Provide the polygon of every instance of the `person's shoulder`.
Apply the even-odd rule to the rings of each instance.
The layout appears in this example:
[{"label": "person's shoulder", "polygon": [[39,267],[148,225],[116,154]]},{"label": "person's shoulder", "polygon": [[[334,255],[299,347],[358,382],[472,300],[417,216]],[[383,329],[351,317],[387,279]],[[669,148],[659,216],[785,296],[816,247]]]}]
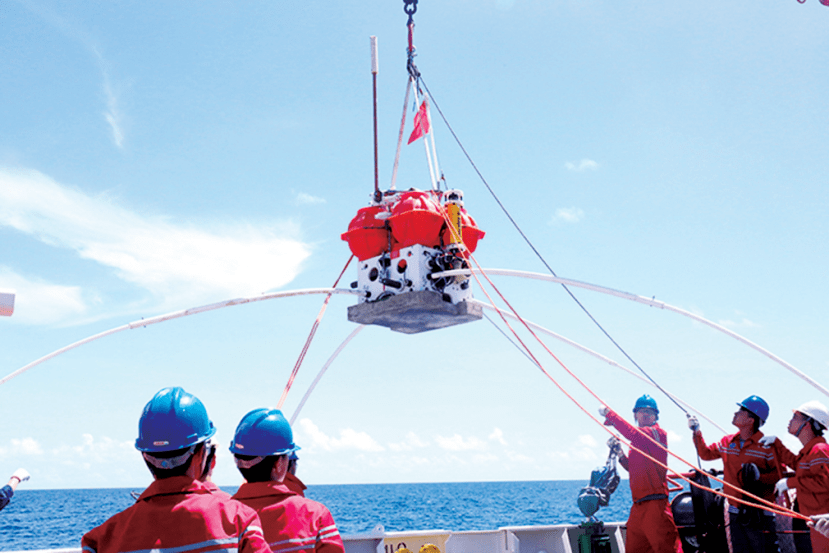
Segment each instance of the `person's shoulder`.
[{"label": "person's shoulder", "polygon": [[829,457],[829,445],[824,437],[820,436],[820,437],[815,438],[814,443],[811,449],[812,452],[817,452],[821,456],[825,457]]},{"label": "person's shoulder", "polygon": [[97,526],[91,529],[84,534],[82,538],[82,543],[96,542],[106,538],[106,536],[121,534],[122,527],[130,521],[132,517],[132,513],[136,510],[141,508],[140,503],[134,503],[125,509],[114,514]]}]

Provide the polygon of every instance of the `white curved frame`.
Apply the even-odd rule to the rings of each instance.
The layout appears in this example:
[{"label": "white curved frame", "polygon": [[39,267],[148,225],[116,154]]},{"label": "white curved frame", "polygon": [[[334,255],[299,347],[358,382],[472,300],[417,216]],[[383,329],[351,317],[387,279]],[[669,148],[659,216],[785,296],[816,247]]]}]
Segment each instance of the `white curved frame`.
[{"label": "white curved frame", "polygon": [[262,295],[244,298],[238,298],[161,315],[147,319],[143,319],[105,331],[81,340],[57,350],[32,362],[0,379],[0,385],[40,364],[68,351],[83,345],[122,331],[151,325],[174,319],[232,306],[285,297],[319,294],[343,294],[356,295],[360,292],[347,289],[325,288],[317,288],[315,289],[303,289],[262,294]]},{"label": "white curved frame", "polygon": [[768,357],[811,385],[829,398],[829,390],[813,379],[795,367],[778,356],[737,333],[703,317],[661,301],[589,283],[543,274],[530,272],[500,269],[458,269],[432,274],[431,279],[447,276],[470,275],[471,273],[515,277],[548,281],[598,292],[677,313],[702,323],[735,339]]},{"label": "white curved frame", "polygon": [[[548,281],[586,289],[675,312],[703,323],[732,337],[780,364],[828,396],[828,390],[784,360],[731,330],[699,316],[661,301],[588,283],[544,274],[521,271],[498,269],[462,269],[433,274],[432,279],[445,276],[468,275],[472,272]],[[312,288],[269,293],[257,296],[233,299],[139,320],[102,332],[59,349],[28,364],[0,379],[0,385],[44,362],[80,346],[119,332],[232,306],[279,298],[319,294],[334,294],[359,295],[359,291],[333,288]],[[530,321],[524,321],[530,326],[569,345],[624,371],[650,384],[654,384],[628,368],[578,343]],[[366,325],[360,325],[341,343],[323,366],[301,401],[291,418],[292,425],[325,372],[345,347]],[[676,396],[665,391],[668,395],[724,432],[715,422],[693,407]],[[518,320],[518,316],[474,299],[470,301],[490,310],[496,311],[507,317]]]}]

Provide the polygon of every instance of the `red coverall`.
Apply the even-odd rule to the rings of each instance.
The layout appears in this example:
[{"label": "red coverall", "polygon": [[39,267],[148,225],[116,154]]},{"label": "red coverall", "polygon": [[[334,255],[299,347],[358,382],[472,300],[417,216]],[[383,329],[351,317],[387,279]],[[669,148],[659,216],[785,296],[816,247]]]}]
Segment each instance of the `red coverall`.
[{"label": "red coverall", "polygon": [[628,460],[629,479],[633,503],[627,523],[625,550],[631,553],[648,552],[664,553],[681,551],[681,544],[669,505],[666,477],[666,470],[643,455],[640,450],[646,453],[663,464],[667,466],[667,451],[652,442],[646,434],[667,448],[667,434],[657,423],[650,427],[636,428],[614,412],[609,410],[604,424],[612,424],[631,444]]},{"label": "red coverall", "polygon": [[[817,437],[804,445],[797,456],[792,453],[784,446],[778,448],[781,462],[795,469],[795,476],[787,479],[788,487],[797,490],[798,503],[802,514],[809,516],[829,512],[829,445],[823,437]],[[829,539],[812,529],[810,533],[813,553],[829,553]]]},{"label": "red coverall", "polygon": [[740,447],[740,433],[725,436],[717,443],[707,446],[700,432],[695,432],[693,438],[698,453],[701,459],[709,461],[719,459],[723,460],[724,481],[737,489],[725,488],[725,493],[743,499],[741,476],[742,465],[746,463],[753,463],[758,467],[760,474],[760,486],[761,492],[757,496],[774,503],[774,486],[782,474],[778,469],[779,463],[782,459],[775,460],[775,452],[779,453],[780,448],[762,445],[758,441],[765,435],[759,431],[753,435]]},{"label": "red coverall", "polygon": [[178,476],[154,481],[141,495],[136,503],[85,534],[81,541],[83,553],[113,553],[129,551],[154,551],[160,553],[198,549],[199,553],[207,553],[231,551],[241,553],[269,553],[258,516],[254,510],[232,499],[213,483],[198,481],[186,476]]},{"label": "red coverall", "polygon": [[[739,491],[744,488],[741,477],[742,464],[753,463],[759,468],[760,477],[755,494],[767,501],[774,503],[774,485],[782,474],[779,457],[781,448],[763,445],[759,443],[764,434],[758,431],[740,446],[740,433],[725,436],[716,444],[706,445],[701,432],[694,432],[693,440],[700,458],[704,460],[723,459],[723,480],[731,486],[724,486],[724,492],[735,497],[752,501]],[[737,512],[746,510],[740,505],[734,502],[728,506],[731,520],[730,530],[733,549],[749,551],[777,551],[777,547],[774,518],[765,511],[758,524],[740,524]]]},{"label": "red coverall", "polygon": [[322,504],[297,494],[283,483],[268,481],[242,484],[233,498],[256,510],[261,519],[266,540],[274,553],[291,552],[344,553],[344,545],[330,511]]},{"label": "red coverall", "polygon": [[304,497],[304,490],[307,488],[301,480],[293,474],[288,472],[283,482],[288,488],[296,493],[296,494]]}]

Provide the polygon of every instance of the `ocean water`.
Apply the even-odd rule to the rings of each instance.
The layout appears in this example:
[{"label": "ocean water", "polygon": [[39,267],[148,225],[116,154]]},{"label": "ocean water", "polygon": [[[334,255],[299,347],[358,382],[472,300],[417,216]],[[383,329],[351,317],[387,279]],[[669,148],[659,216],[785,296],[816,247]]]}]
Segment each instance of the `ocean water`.
[{"label": "ocean water", "polygon": [[[309,486],[306,495],[325,504],[331,511],[342,534],[357,534],[367,532],[382,524],[387,531],[442,529],[455,531],[495,529],[501,526],[579,523],[585,519],[577,508],[576,499],[579,491],[588,481],[535,481],[529,482],[340,485]],[[0,515],[0,550],[8,551],[53,548],[78,547],[83,533],[135,502],[129,493],[140,489],[20,490]],[[611,498],[610,505],[596,513],[599,519],[610,522],[626,520],[631,503],[628,482],[623,480]],[[225,491],[233,493],[237,488],[224,486]]]}]

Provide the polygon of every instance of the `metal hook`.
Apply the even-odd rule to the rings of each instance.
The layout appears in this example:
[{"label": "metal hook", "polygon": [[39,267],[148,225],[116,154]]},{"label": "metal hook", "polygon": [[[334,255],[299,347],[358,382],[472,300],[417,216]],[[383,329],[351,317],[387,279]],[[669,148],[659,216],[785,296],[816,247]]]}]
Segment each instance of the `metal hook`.
[{"label": "metal hook", "polygon": [[404,12],[409,16],[408,23],[410,25],[413,21],[413,16],[417,10],[417,0],[403,0],[404,4]]}]

